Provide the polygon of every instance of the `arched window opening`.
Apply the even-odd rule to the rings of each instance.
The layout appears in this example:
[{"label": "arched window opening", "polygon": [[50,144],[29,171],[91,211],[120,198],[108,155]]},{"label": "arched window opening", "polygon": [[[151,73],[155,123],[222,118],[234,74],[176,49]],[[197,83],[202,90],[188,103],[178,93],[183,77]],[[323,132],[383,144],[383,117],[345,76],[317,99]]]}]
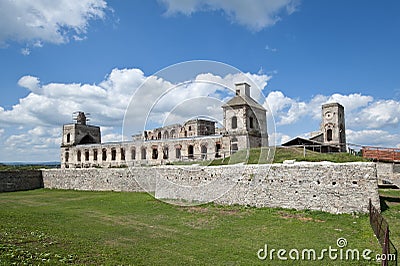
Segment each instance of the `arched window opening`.
[{"label": "arched window opening", "polygon": [[80,144],[91,144],[96,143],[95,139],[91,136],[89,135],[87,135],[83,137],[79,143]]},{"label": "arched window opening", "polygon": [[114,148],[112,148],[111,153],[111,160],[114,161],[116,160],[116,149]]},{"label": "arched window opening", "polygon": [[103,149],[102,152],[102,160],[105,161],[107,160],[107,149]]},{"label": "arched window opening", "polygon": [[167,146],[163,148],[163,159],[168,159],[169,155],[168,154],[169,150],[168,152],[168,147]]},{"label": "arched window opening", "polygon": [[136,158],[136,152],[135,148],[132,148],[131,151],[131,160],[135,160]]},{"label": "arched window opening", "polygon": [[327,132],[327,141],[332,141],[332,129],[328,129]]},{"label": "arched window opening", "polygon": [[158,139],[161,139],[161,132],[158,132],[158,133],[157,137],[158,135]]},{"label": "arched window opening", "polygon": [[202,145],[201,148],[201,159],[205,160],[206,158],[207,160],[207,147],[206,145]]},{"label": "arched window opening", "polygon": [[238,144],[236,143],[232,143],[232,153],[236,153],[238,150]]},{"label": "arched window opening", "polygon": [[237,127],[237,117],[235,116],[233,116],[231,120],[232,129],[236,129]]},{"label": "arched window opening", "polygon": [[158,157],[158,148],[153,148],[152,151],[152,159],[157,159]]},{"label": "arched window opening", "polygon": [[66,152],[65,155],[65,162],[68,162],[69,160],[69,152]]},{"label": "arched window opening", "polygon": [[215,147],[215,157],[217,158],[221,157],[220,153],[219,153],[221,148],[221,144],[219,143],[217,143]]},{"label": "arched window opening", "polygon": [[175,152],[176,158],[179,159],[181,158],[181,147],[179,146],[180,147],[176,147]]},{"label": "arched window opening", "polygon": [[146,148],[142,148],[141,151],[141,159],[144,160],[146,159]]},{"label": "arched window opening", "polygon": [[81,160],[81,151],[78,150],[77,153],[77,161],[80,162]]},{"label": "arched window opening", "polygon": [[194,155],[194,149],[193,145],[189,145],[188,148],[188,157],[189,159],[193,159]]},{"label": "arched window opening", "polygon": [[123,148],[121,148],[120,151],[121,160],[124,161],[125,161],[125,149]]},{"label": "arched window opening", "polygon": [[250,117],[249,120],[249,125],[252,130],[254,127],[254,121],[253,117]]},{"label": "arched window opening", "polygon": [[165,131],[163,135],[164,140],[165,139],[169,139],[169,135],[168,131]]},{"label": "arched window opening", "polygon": [[68,133],[67,136],[67,143],[71,142],[70,141],[70,133]]},{"label": "arched window opening", "polygon": [[98,153],[97,149],[94,149],[93,152],[93,160],[96,161],[98,160]]},{"label": "arched window opening", "polygon": [[89,161],[89,152],[87,149],[85,152],[85,161]]}]

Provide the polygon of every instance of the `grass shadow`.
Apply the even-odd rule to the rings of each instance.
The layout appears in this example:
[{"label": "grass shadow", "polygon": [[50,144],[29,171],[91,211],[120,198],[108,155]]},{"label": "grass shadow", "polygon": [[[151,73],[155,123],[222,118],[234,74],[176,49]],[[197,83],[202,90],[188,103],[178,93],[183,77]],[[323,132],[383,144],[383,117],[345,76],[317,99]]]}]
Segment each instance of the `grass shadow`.
[{"label": "grass shadow", "polygon": [[400,198],[398,197],[392,196],[388,196],[384,195],[386,196],[380,196],[380,200],[381,212],[383,212],[389,209],[390,208],[388,204],[386,203],[399,203],[400,205]]}]

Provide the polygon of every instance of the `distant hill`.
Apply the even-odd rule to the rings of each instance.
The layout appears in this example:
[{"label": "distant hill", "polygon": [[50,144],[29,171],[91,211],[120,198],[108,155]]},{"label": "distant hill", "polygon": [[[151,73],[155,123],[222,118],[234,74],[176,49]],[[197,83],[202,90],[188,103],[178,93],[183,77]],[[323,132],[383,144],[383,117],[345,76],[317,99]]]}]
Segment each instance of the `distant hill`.
[{"label": "distant hill", "polygon": [[38,165],[51,166],[55,166],[60,165],[60,162],[0,162],[0,165],[18,166],[23,165]]},{"label": "distant hill", "polygon": [[43,168],[60,168],[60,162],[0,162],[0,170],[31,170]]}]

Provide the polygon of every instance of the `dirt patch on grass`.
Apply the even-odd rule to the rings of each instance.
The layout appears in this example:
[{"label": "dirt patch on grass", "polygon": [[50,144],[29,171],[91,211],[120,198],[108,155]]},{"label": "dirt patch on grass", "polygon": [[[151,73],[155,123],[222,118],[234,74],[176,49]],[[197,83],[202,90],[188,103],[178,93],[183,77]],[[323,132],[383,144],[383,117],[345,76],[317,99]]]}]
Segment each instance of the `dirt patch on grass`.
[{"label": "dirt patch on grass", "polygon": [[202,217],[195,219],[189,221],[185,223],[185,224],[194,229],[214,229],[217,223],[217,216],[212,215],[214,216],[212,216]]},{"label": "dirt patch on grass", "polygon": [[279,211],[278,214],[281,218],[286,219],[295,219],[306,222],[310,221],[311,222],[325,222],[324,220],[314,219],[315,218],[305,216],[305,214],[299,213],[290,213],[283,211]]},{"label": "dirt patch on grass", "polygon": [[253,212],[250,210],[221,208],[206,207],[200,206],[193,206],[189,207],[181,207],[181,209],[190,213],[208,214],[212,214],[224,216],[237,216],[241,217],[241,216],[250,214]]}]

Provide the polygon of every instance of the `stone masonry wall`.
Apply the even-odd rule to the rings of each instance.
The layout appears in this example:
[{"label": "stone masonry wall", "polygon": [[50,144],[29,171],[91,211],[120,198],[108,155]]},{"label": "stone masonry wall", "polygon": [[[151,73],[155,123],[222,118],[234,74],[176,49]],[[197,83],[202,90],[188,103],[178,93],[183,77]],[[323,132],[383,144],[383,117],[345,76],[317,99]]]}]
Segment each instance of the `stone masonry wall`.
[{"label": "stone masonry wall", "polygon": [[42,172],[39,170],[26,170],[20,171],[0,171],[0,192],[10,192],[24,190],[28,190],[40,188],[43,188],[43,183]]},{"label": "stone masonry wall", "polygon": [[82,190],[99,191],[119,191],[142,192],[144,191],[138,184],[128,168],[90,168],[86,169],[49,169],[43,170],[43,180],[45,188]]},{"label": "stone masonry wall", "polygon": [[317,210],[333,213],[339,213],[368,212],[368,200],[371,198],[373,204],[379,208],[379,201],[376,166],[372,163],[352,163],[336,164],[335,163],[315,163],[276,164],[268,165],[240,165],[209,167],[173,166],[139,167],[128,169],[61,169],[43,170],[44,187],[49,188],[87,190],[142,191],[151,191],[158,199],[175,200],[184,200],[184,202],[202,202],[211,200],[218,204],[230,205],[235,204],[262,207],[276,207]]}]

